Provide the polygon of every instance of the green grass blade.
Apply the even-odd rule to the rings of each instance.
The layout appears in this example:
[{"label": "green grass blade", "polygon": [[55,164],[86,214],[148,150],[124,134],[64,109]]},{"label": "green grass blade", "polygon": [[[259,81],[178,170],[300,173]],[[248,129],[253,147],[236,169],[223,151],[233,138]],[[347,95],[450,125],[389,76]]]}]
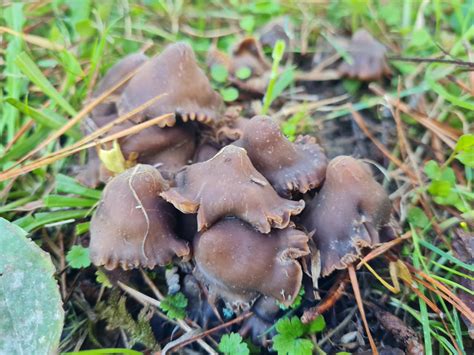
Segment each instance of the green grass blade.
[{"label": "green grass blade", "polygon": [[443,251],[437,247],[428,242],[425,241],[421,239],[418,239],[418,243],[422,245],[424,247],[442,256],[451,261],[451,262],[472,272],[474,271],[474,265],[470,265],[464,262],[463,262],[452,255]]},{"label": "green grass blade", "polygon": [[76,110],[65,100],[43,74],[34,61],[30,58],[26,52],[22,52],[16,57],[15,62],[22,72],[45,93],[49,97],[54,101],[70,115],[73,116],[77,114]]},{"label": "green grass blade", "polygon": [[[42,111],[32,107],[14,98],[6,98],[5,101],[16,108],[21,112],[27,116],[31,117],[35,122],[48,128],[57,129],[61,127],[67,123],[67,119],[56,113],[51,111],[48,112],[48,114]],[[65,134],[73,138],[78,139],[82,136],[78,129],[70,129]]]},{"label": "green grass blade", "polygon": [[[23,44],[23,40],[18,37],[5,34],[8,45],[6,49],[4,58],[5,62],[5,68],[3,72],[5,78],[5,86],[2,88],[6,95],[18,99],[22,93],[22,89],[25,81],[21,76],[21,72],[15,63],[15,59],[22,49]],[[7,142],[13,138],[17,129],[20,125],[18,111],[13,107],[6,105],[1,108],[2,119],[0,119],[0,136],[4,136],[3,134],[5,127],[7,128],[5,136]],[[19,3],[13,3],[12,5],[4,9],[3,16],[8,27],[17,32],[21,32],[25,21],[23,10],[23,4]]]},{"label": "green grass blade", "polygon": [[101,196],[101,191],[88,188],[78,183],[75,179],[68,176],[62,174],[58,174],[56,178],[56,190],[59,192],[75,194],[81,196],[97,200],[99,200]]},{"label": "green grass blade", "polygon": [[43,200],[45,207],[51,208],[54,207],[93,207],[98,201],[94,199],[87,199],[76,197],[65,196],[57,195],[47,195]]},{"label": "green grass blade", "polygon": [[37,213],[32,216],[34,218],[15,220],[17,221],[13,222],[28,232],[30,232],[38,228],[42,227],[46,225],[63,221],[69,221],[73,222],[75,219],[84,218],[90,214],[90,209],[83,209],[79,210],[65,210],[50,212],[41,212]]}]

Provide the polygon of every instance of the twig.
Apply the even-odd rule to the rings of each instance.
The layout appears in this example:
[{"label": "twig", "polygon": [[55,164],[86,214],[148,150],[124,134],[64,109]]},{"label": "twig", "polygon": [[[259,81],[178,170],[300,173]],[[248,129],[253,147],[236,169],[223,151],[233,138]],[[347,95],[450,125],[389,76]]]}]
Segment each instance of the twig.
[{"label": "twig", "polygon": [[55,153],[34,161],[21,167],[0,173],[0,182],[12,178],[13,178],[41,167],[47,165],[74,154],[85,149],[97,146],[132,134],[135,134],[147,128],[160,123],[165,119],[173,115],[171,114],[166,114],[141,123],[101,139],[82,145],[71,150],[62,150]]},{"label": "twig", "polygon": [[367,321],[360,291],[359,285],[358,283],[355,269],[353,265],[349,265],[348,270],[357,305],[359,309],[364,326],[368,337],[372,352],[375,355],[379,354],[373,338]]},{"label": "twig", "polygon": [[[160,301],[146,295],[130,287],[119,281],[118,282],[119,287],[121,288],[130,295],[141,303],[147,303],[152,305],[160,309]],[[214,349],[201,339],[197,340],[198,344],[210,354],[217,355],[217,352],[214,351]],[[187,323],[182,320],[176,320],[176,322],[180,328],[187,332],[195,331]]]},{"label": "twig", "polygon": [[316,306],[305,311],[302,317],[301,316],[301,321],[306,324],[309,323],[318,317],[319,315],[324,313],[334,306],[334,305],[342,296],[344,292],[346,285],[348,281],[347,273],[343,273],[339,275],[339,276],[333,286],[329,289],[328,293],[324,299]]},{"label": "twig", "polygon": [[452,128],[447,125],[435,120],[431,119],[420,113],[414,111],[407,105],[400,100],[392,97],[384,90],[378,85],[374,83],[371,83],[368,88],[378,95],[382,96],[389,104],[399,108],[403,112],[408,115],[422,125],[428,129],[436,135],[447,145],[452,149],[454,149],[456,142],[461,134],[458,130]]},{"label": "twig", "polygon": [[344,319],[342,322],[341,322],[334,328],[329,332],[318,342],[318,346],[322,346],[327,341],[335,334],[345,327],[351,320],[356,312],[357,310],[357,306],[351,309],[349,313]]},{"label": "twig", "polygon": [[466,66],[472,68],[474,68],[474,62],[470,62],[458,60],[442,59],[427,58],[405,57],[394,56],[390,56],[386,58],[390,61],[403,61],[407,62],[424,63],[433,63],[452,64],[462,66]]},{"label": "twig", "polygon": [[405,173],[410,178],[413,183],[416,181],[416,178],[412,171],[410,171],[404,163],[399,159],[389,152],[387,148],[378,140],[377,140],[369,130],[364,121],[362,117],[358,112],[353,109],[351,104],[351,112],[354,120],[364,133],[374,144],[385,156]]},{"label": "twig", "polygon": [[54,132],[34,149],[18,161],[15,165],[16,165],[26,160],[45,147],[53,141],[57,139],[76,124],[80,122],[90,112],[103,101],[115,91],[123,85],[135,75],[142,66],[132,71],[128,74],[124,76],[124,78],[115,85],[98,97],[93,101],[84,107],[75,117],[70,120],[63,126],[58,130]]},{"label": "twig", "polygon": [[[180,344],[178,345],[174,345],[172,348],[176,351],[187,345],[191,344],[191,343],[211,334],[219,330],[240,322],[253,315],[254,313],[250,311],[245,313],[244,313],[237,317],[225,323],[219,325],[215,327],[203,332],[193,336],[192,338],[187,339]],[[171,348],[167,349],[171,351]]]}]

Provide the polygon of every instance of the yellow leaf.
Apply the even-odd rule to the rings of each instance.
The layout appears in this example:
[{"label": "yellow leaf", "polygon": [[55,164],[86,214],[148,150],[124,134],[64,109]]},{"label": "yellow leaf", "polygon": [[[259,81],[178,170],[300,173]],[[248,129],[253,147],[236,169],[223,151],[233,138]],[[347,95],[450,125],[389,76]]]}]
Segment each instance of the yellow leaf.
[{"label": "yellow leaf", "polygon": [[122,172],[126,170],[126,162],[119,145],[117,141],[118,140],[114,140],[112,149],[108,150],[103,149],[99,149],[98,155],[101,161],[108,170],[112,172],[117,174]]}]

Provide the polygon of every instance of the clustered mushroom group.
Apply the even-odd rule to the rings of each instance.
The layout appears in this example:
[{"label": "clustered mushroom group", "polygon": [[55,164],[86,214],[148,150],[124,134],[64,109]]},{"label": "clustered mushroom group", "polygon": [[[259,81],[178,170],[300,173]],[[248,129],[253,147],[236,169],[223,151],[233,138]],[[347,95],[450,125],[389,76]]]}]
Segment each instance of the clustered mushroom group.
[{"label": "clustered mushroom group", "polygon": [[[89,151],[89,161],[79,176],[80,180],[90,186],[106,183],[101,201],[91,221],[90,234],[91,258],[95,265],[111,269],[151,268],[168,265],[177,259],[191,262],[194,267],[193,274],[208,291],[210,300],[220,299],[235,310],[251,307],[258,299],[272,300],[287,306],[293,303],[301,287],[303,276],[319,269],[320,275],[310,275],[313,280],[344,268],[360,256],[363,248],[374,246],[391,236],[389,225],[391,204],[385,191],[375,180],[368,165],[349,156],[340,156],[330,161],[312,136],[302,136],[292,143],[281,133],[278,122],[268,116],[256,116],[250,119],[228,110],[197,63],[192,49],[187,44],[177,43],[169,46],[159,55],[149,58],[142,54],[133,54],[123,59],[111,68],[99,84],[94,96],[98,96],[115,85],[128,73],[136,71],[133,77],[93,111],[85,129],[96,129],[133,110],[155,97],[160,96],[153,104],[112,129],[116,132],[167,113],[174,113],[160,123],[117,141],[130,168],[118,174],[108,171],[94,150]],[[242,62],[252,64],[251,55],[246,52],[248,42],[235,53],[232,68]],[[308,268],[311,262],[319,267]]]}]

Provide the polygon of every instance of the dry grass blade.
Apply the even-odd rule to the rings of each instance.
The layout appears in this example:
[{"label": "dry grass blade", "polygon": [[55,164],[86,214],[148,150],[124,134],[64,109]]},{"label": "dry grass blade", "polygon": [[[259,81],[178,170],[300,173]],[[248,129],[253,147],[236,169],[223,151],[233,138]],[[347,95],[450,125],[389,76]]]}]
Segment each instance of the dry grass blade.
[{"label": "dry grass blade", "polygon": [[42,37],[27,34],[18,32],[11,29],[7,27],[0,26],[0,33],[7,33],[14,36],[18,37],[29,43],[45,49],[56,51],[61,51],[66,49],[65,47],[56,43],[50,41]]},{"label": "dry grass blade", "polygon": [[70,120],[62,127],[56,131],[52,134],[34,149],[29,153],[20,159],[15,165],[17,165],[23,162],[31,157],[52,142],[58,138],[83,119],[90,112],[104,100],[109,96],[116,90],[123,85],[134,76],[141,67],[140,67],[126,75],[121,81],[112,87],[83,108],[75,117]]},{"label": "dry grass blade", "polygon": [[[8,170],[0,174],[0,181],[2,181],[17,177],[21,175],[50,164],[88,148],[96,146],[133,134],[137,133],[144,129],[157,124],[173,115],[174,114],[166,114],[147,121],[116,133],[110,136],[88,143],[83,144],[74,148],[61,151],[59,151],[44,158],[39,159],[19,168]],[[109,129],[114,126],[112,125]]]},{"label": "dry grass blade", "polygon": [[412,237],[411,232],[412,231],[408,231],[400,237],[388,242],[384,243],[376,248],[370,252],[357,264],[356,269],[358,269],[366,263],[367,263],[371,260],[383,254],[389,250],[390,249],[399,244],[405,240],[410,238]]},{"label": "dry grass blade", "polygon": [[364,121],[361,115],[351,107],[351,112],[355,122],[356,122],[363,132],[386,157],[406,174],[410,179],[413,185],[416,185],[416,175],[410,170],[407,167],[401,160],[391,154],[383,144],[375,138],[369,130]]},{"label": "dry grass blade", "polygon": [[[163,97],[163,95],[159,95],[149,100],[135,109],[123,115],[118,117],[111,122],[101,127],[85,137],[73,144],[68,146],[37,160],[45,159],[56,154],[72,151],[78,151],[77,148],[81,147],[90,142],[103,135],[109,131],[114,127],[128,120],[138,113],[142,111],[154,103],[159,99]],[[172,113],[166,114],[159,117],[169,118]],[[155,122],[158,118],[158,117],[146,122],[154,121]],[[136,125],[137,127],[141,125]]]},{"label": "dry grass blade", "polygon": [[359,286],[357,278],[355,269],[353,265],[349,265],[348,270],[349,275],[354,293],[355,298],[359,309],[364,326],[368,337],[372,352],[375,355],[379,354],[371,333],[366,317]]},{"label": "dry grass blade", "polygon": [[[149,304],[154,306],[160,309],[160,301],[152,298],[126,285],[119,281],[118,282],[119,287],[131,296],[142,304]],[[206,352],[213,355],[217,355],[217,352],[214,351],[214,349],[201,339],[199,339],[198,342]],[[193,330],[189,325],[182,320],[177,320],[176,324],[178,324],[180,328],[187,332],[192,332]]]},{"label": "dry grass blade", "polygon": [[34,121],[32,120],[28,120],[16,133],[10,142],[9,141],[5,148],[3,154],[6,154],[18,140],[19,139],[34,125]]},{"label": "dry grass blade", "polygon": [[474,313],[468,306],[443,284],[437,280],[428,275],[422,271],[417,269],[408,263],[404,263],[408,268],[414,275],[416,280],[432,291],[438,295],[443,298],[455,307],[468,319],[472,322],[474,322]]},{"label": "dry grass blade", "polygon": [[406,104],[399,100],[392,97],[384,91],[381,87],[373,83],[368,86],[372,91],[378,95],[383,96],[389,104],[397,108],[401,111],[408,115],[433,133],[447,145],[452,149],[454,149],[456,142],[462,133],[455,129],[438,121],[429,118],[422,114],[415,112],[409,108]]},{"label": "dry grass blade", "polygon": [[214,333],[220,330],[228,327],[234,324],[241,322],[254,314],[253,312],[246,312],[235,318],[229,321],[195,335],[188,339],[185,339],[182,343],[178,344],[174,344],[172,348],[171,346],[168,350],[174,349],[174,353],[183,347],[201,339],[204,337]]},{"label": "dry grass blade", "polygon": [[324,313],[333,307],[337,301],[341,298],[344,293],[347,282],[348,282],[347,273],[342,273],[344,274],[340,274],[333,286],[329,289],[328,293],[324,299],[320,302],[316,306],[306,310],[300,320],[305,324],[309,323],[316,319],[319,315]]}]

